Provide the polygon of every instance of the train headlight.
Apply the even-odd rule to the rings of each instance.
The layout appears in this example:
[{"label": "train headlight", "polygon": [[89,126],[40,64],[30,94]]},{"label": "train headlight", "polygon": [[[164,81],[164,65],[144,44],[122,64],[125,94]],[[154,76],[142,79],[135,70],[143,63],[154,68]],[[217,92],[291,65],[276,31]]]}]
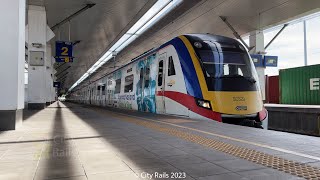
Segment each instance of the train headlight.
[{"label": "train headlight", "polygon": [[209,109],[211,110],[211,106],[210,101],[200,99],[196,99],[196,101],[197,105],[204,108]]}]

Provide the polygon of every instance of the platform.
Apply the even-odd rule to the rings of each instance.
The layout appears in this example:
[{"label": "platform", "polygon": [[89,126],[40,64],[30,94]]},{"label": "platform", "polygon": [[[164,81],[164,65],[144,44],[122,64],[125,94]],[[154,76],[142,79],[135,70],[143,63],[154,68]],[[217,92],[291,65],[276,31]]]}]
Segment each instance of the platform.
[{"label": "platform", "polygon": [[269,129],[283,131],[308,135],[320,136],[320,105],[300,105],[278,104],[264,104],[269,113],[269,120],[268,127]]},{"label": "platform", "polygon": [[[23,127],[15,131],[1,131],[0,136],[0,179],[70,179],[74,180],[95,179],[180,179],[225,179],[229,180],[236,179],[320,179],[320,139],[315,137],[251,128],[219,123],[212,121],[201,121],[169,116],[158,115],[113,109],[89,107],[83,105],[60,102],[51,105],[43,110],[25,110]],[[177,178],[170,178],[173,174]]]}]

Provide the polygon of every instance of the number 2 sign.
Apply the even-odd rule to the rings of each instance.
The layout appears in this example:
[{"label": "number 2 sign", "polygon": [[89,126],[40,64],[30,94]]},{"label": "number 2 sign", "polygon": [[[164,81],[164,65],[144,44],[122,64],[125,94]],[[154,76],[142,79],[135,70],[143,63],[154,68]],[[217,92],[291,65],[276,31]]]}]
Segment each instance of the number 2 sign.
[{"label": "number 2 sign", "polygon": [[56,62],[73,62],[73,44],[70,42],[60,41],[56,41],[56,57],[55,55]]}]

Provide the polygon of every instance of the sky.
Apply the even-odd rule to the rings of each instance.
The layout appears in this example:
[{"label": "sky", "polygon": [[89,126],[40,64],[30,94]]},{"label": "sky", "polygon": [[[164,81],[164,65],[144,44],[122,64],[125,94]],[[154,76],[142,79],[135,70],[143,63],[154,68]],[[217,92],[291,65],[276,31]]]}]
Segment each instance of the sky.
[{"label": "sky", "polygon": [[[266,51],[268,55],[273,55],[278,56],[278,67],[266,67],[266,75],[279,75],[279,69],[283,69],[301,66],[304,66],[304,43],[303,22],[298,22],[300,23],[291,24],[285,29],[269,47]],[[320,40],[319,42],[320,33],[319,29],[320,25],[320,18],[319,16],[312,19],[306,20],[307,42],[307,56],[308,64],[306,65],[320,64]],[[264,40],[266,45],[270,41],[279,30],[280,29],[276,29],[265,33]]]}]

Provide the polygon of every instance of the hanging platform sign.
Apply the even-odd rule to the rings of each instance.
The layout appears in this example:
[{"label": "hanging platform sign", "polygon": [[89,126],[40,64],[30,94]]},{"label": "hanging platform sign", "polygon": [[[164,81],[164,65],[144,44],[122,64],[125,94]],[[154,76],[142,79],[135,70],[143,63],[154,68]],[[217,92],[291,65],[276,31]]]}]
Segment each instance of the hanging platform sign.
[{"label": "hanging platform sign", "polygon": [[73,55],[73,43],[71,42],[60,41],[56,41],[56,57],[55,55],[56,62],[73,62],[73,58],[75,58],[71,55]]},{"label": "hanging platform sign", "polygon": [[278,65],[278,56],[264,56],[264,60],[266,68],[267,67],[277,67]]},{"label": "hanging platform sign", "polygon": [[253,62],[256,68],[257,67],[264,67],[263,60],[263,59],[262,55],[258,54],[251,54],[251,57]]}]

